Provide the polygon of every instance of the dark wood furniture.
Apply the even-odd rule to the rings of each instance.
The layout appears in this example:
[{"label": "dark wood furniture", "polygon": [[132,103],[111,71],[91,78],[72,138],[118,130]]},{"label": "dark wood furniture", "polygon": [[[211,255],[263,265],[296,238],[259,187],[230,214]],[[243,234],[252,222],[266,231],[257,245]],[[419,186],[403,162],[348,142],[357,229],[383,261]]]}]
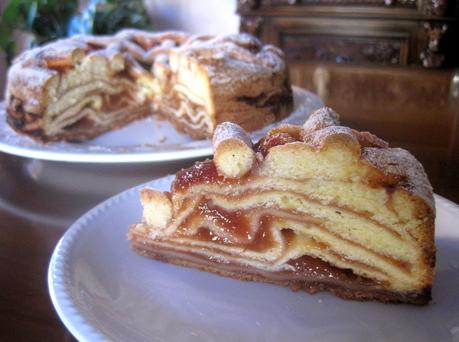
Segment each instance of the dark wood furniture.
[{"label": "dark wood furniture", "polygon": [[316,91],[325,103],[341,114],[343,123],[362,130],[368,130],[389,141],[392,145],[404,147],[416,155],[425,166],[437,193],[446,195],[453,189],[459,192],[459,76],[459,56],[458,14],[459,1],[449,0],[238,0],[238,12],[241,17],[240,30],[254,34],[262,39],[283,49],[289,62],[292,83]]}]

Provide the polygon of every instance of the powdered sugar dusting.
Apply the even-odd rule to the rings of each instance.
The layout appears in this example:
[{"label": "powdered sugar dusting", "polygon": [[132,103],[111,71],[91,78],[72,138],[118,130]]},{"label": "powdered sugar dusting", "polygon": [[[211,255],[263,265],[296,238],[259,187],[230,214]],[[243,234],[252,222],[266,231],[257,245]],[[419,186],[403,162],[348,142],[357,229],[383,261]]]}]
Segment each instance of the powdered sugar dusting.
[{"label": "powdered sugar dusting", "polygon": [[242,141],[246,146],[252,147],[252,142],[250,138],[246,132],[238,125],[230,122],[225,122],[218,125],[215,130],[213,137],[213,147],[215,153],[216,146],[222,141],[228,139],[234,139]]},{"label": "powdered sugar dusting", "polygon": [[317,110],[312,113],[304,124],[302,128],[301,136],[304,142],[311,144],[312,146],[319,147],[330,137],[338,134],[350,136],[359,143],[361,147],[375,147],[386,148],[390,145],[383,140],[374,135],[369,132],[361,132],[347,127],[339,126],[339,115],[330,108],[324,107]]},{"label": "powdered sugar dusting", "polygon": [[302,130],[306,135],[313,132],[326,127],[338,125],[339,123],[339,115],[329,107],[323,107],[311,113],[308,119],[304,124]]},{"label": "powdered sugar dusting", "polygon": [[399,185],[423,199],[430,206],[433,211],[435,210],[433,195],[433,190],[423,167],[412,154],[405,150],[400,148],[378,148],[368,147],[363,149],[362,158],[367,161],[375,167],[386,173],[400,176],[402,180]]},{"label": "powdered sugar dusting", "polygon": [[252,36],[245,34],[237,34],[228,36],[192,38],[177,49],[177,53],[196,59],[201,65],[205,67],[209,74],[211,83],[215,85],[223,84],[227,87],[237,88],[240,83],[248,79],[265,79],[271,77],[276,73],[283,74],[286,68],[283,58],[283,54],[276,48],[270,45],[262,46],[259,40]]},{"label": "powdered sugar dusting", "polygon": [[33,91],[40,91],[41,87],[48,82],[51,77],[57,74],[57,72],[50,70],[40,68],[36,67],[30,67],[24,68],[18,65],[14,65],[10,68],[8,77],[11,82],[13,82],[13,86],[21,87],[25,87]]},{"label": "powdered sugar dusting", "polygon": [[350,142],[352,142],[357,145],[359,141],[355,137],[351,129],[347,127],[341,126],[329,126],[318,130],[313,131],[308,134],[303,134],[302,138],[304,142],[316,148],[321,148],[327,141],[333,137],[339,136],[339,135],[348,137]]},{"label": "powdered sugar dusting", "polygon": [[341,135],[349,136],[354,143],[359,145],[361,150],[361,158],[397,182],[399,186],[416,195],[423,199],[430,207],[434,211],[433,191],[427,176],[422,166],[411,153],[401,148],[390,148],[388,143],[374,135],[368,132],[361,132],[347,127],[339,126],[339,115],[330,108],[324,107],[313,112],[304,124],[302,128],[301,137],[304,142],[316,148],[322,148],[327,141],[334,136]]}]

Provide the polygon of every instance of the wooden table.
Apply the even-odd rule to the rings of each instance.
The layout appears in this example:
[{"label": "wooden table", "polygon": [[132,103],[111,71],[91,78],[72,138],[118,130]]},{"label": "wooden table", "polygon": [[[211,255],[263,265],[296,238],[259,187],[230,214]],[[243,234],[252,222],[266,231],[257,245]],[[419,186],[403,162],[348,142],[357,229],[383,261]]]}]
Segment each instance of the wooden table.
[{"label": "wooden table", "polygon": [[53,249],[70,224],[85,212],[109,196],[140,183],[174,172],[183,167],[192,163],[191,161],[155,166],[151,164],[123,165],[99,165],[46,162],[21,158],[7,155],[0,152],[0,254],[1,292],[0,317],[1,315],[0,341],[73,341],[74,339],[61,322],[53,307],[48,293],[47,278],[48,265]]},{"label": "wooden table", "polygon": [[[0,341],[67,341],[74,340],[59,319],[52,305],[48,294],[47,279],[48,264],[54,247],[69,225],[82,214],[107,197],[132,186],[157,177],[172,173],[184,166],[190,165],[192,161],[185,161],[178,163],[157,165],[149,164],[125,165],[98,165],[45,162],[15,157],[0,153],[0,245],[1,299],[0,312],[1,318]],[[442,189],[441,194],[457,202],[459,198],[457,188]],[[445,177],[451,174],[451,170],[445,170]],[[438,180],[432,179],[433,184]]]}]

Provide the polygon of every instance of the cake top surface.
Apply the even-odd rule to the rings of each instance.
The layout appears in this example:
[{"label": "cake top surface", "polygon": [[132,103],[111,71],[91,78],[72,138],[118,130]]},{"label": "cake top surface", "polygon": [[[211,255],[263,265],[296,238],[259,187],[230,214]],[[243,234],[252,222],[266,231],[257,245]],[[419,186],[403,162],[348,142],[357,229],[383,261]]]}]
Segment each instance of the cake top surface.
[{"label": "cake top surface", "polygon": [[154,32],[147,32],[139,30],[129,29],[121,31],[115,35],[109,36],[76,35],[72,37],[57,40],[42,46],[25,51],[14,60],[12,64],[20,64],[24,66],[28,66],[47,67],[46,62],[57,58],[67,58],[76,51],[80,51],[86,54],[95,51],[100,50],[117,48],[121,51],[126,51],[130,52],[135,49],[143,54],[134,56],[143,59],[153,49],[164,44],[170,47],[179,46],[192,36],[186,33],[176,31]]},{"label": "cake top surface", "polygon": [[[243,33],[216,37],[200,35],[192,35],[180,31],[148,32],[128,28],[112,36],[77,35],[72,37],[58,40],[26,51],[16,58],[13,62],[9,79],[21,78],[21,85],[33,87],[37,84],[41,84],[59,71],[76,64],[87,55],[96,53],[109,58],[117,53],[121,55],[130,57],[146,66],[151,66],[158,57],[174,50],[179,54],[195,59],[204,65],[210,66],[209,71],[215,71],[215,74],[210,76],[218,83],[220,77],[225,77],[219,68],[215,69],[219,65],[224,65],[227,70],[240,70],[231,80],[236,80],[240,77],[247,77],[247,72],[271,72],[275,70],[285,68],[282,52],[273,46],[263,45],[257,38]],[[27,73],[14,72],[28,68]],[[36,77],[40,71],[43,77]]]},{"label": "cake top surface", "polygon": [[[214,159],[198,163],[179,172],[172,186],[172,191],[180,192],[195,184],[216,182],[224,184],[232,184],[244,181],[252,176],[276,176],[288,178],[305,179],[312,177],[327,178],[348,181],[362,181],[372,186],[381,186],[388,190],[403,189],[425,202],[431,210],[435,211],[432,187],[422,166],[411,153],[401,148],[391,148],[388,143],[368,132],[361,132],[339,125],[339,115],[329,108],[324,107],[312,113],[302,127],[293,125],[282,125],[273,129],[253,147],[240,137],[240,130],[232,131],[229,125],[218,126],[214,135]],[[227,149],[232,155],[237,157],[239,176],[234,177],[233,172],[230,177],[218,166],[223,162],[228,164],[228,160],[221,157]],[[242,172],[240,155],[246,156],[244,160],[251,160],[247,151],[248,146],[253,151],[255,158]],[[307,165],[311,159],[301,158],[307,154],[313,158],[319,155],[325,156],[328,164],[321,165],[323,159],[317,159],[317,165]],[[219,137],[217,144],[215,137],[218,133]],[[310,168],[317,168],[310,173]],[[225,147],[222,141],[228,142]],[[331,169],[330,164],[336,164]]]},{"label": "cake top surface", "polygon": [[193,59],[206,66],[214,82],[219,83],[229,82],[225,79],[219,79],[224,73],[221,67],[229,69],[236,72],[229,81],[243,79],[255,73],[269,73],[285,69],[285,64],[283,60],[284,55],[282,51],[270,45],[264,45],[256,38],[247,34],[242,33],[233,35],[212,37],[206,36],[194,36],[177,49],[176,52]]}]

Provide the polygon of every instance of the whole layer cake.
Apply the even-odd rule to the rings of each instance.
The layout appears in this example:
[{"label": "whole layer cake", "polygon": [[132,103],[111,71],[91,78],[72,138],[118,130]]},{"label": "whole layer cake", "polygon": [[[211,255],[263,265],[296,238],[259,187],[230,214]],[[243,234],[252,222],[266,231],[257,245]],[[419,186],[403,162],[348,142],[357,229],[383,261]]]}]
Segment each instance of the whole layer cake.
[{"label": "whole layer cake", "polygon": [[218,126],[213,137],[214,158],[177,172],[169,193],[148,188],[142,189],[140,198],[144,209],[142,221],[130,227],[128,236],[135,251],[146,256],[172,263],[196,268],[234,278],[268,282],[312,292],[327,290],[343,298],[424,304],[430,300],[435,261],[434,230],[435,211],[432,189],[422,166],[408,151],[398,148],[390,148],[386,142],[367,132],[361,132],[339,125],[338,115],[327,107],[313,112],[303,126],[283,125],[273,129],[254,146],[242,128],[236,124],[224,123]]},{"label": "whole layer cake", "polygon": [[83,141],[151,114],[157,114],[172,122],[179,131],[185,132],[194,138],[211,137],[217,124],[226,121],[231,121],[250,131],[260,128],[285,116],[292,110],[293,98],[283,53],[272,45],[263,45],[255,37],[245,34],[238,34],[219,37],[192,35],[181,32],[152,33],[135,30],[124,30],[113,36],[75,36],[24,52],[15,60],[8,73],[6,100],[7,122],[17,131],[43,141],[58,140]]}]

